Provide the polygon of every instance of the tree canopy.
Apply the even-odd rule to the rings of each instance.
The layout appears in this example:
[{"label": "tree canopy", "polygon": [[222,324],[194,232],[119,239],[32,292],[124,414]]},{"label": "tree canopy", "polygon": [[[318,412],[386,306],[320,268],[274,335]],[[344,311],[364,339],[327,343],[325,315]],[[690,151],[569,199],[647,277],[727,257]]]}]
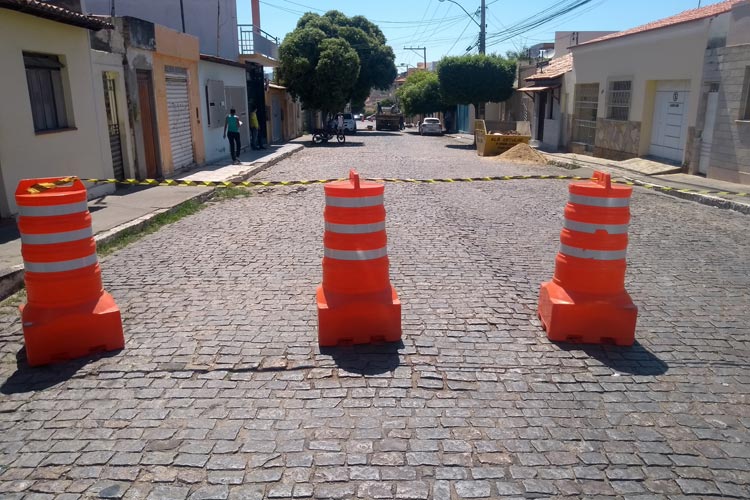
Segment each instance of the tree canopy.
[{"label": "tree canopy", "polygon": [[443,58],[438,65],[437,71],[444,101],[449,105],[460,104],[474,104],[477,111],[479,103],[490,102],[501,102],[511,97],[515,75],[515,64],[495,55],[476,54],[463,56],[452,56]]},{"label": "tree canopy", "polygon": [[280,78],[292,95],[301,99],[304,107],[333,112],[343,109],[347,102],[364,103],[372,88],[387,89],[396,77],[395,56],[391,47],[387,45],[385,37],[379,28],[362,16],[349,17],[338,11],[332,10],[323,15],[308,12],[300,18],[294,31],[285,38],[280,47]]},{"label": "tree canopy", "polygon": [[437,74],[433,72],[423,71],[416,71],[407,77],[404,83],[396,92],[401,102],[402,108],[405,114],[409,115],[420,114],[426,114],[440,111],[445,108],[442,98],[439,79]]}]

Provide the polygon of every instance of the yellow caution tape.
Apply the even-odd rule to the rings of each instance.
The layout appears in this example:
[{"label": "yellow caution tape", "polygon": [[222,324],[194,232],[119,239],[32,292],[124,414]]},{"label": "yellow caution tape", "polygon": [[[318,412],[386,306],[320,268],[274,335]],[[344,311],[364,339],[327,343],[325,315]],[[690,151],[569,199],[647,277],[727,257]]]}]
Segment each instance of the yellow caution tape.
[{"label": "yellow caution tape", "polygon": [[[322,184],[346,180],[345,178],[279,181],[212,181],[169,179],[162,180],[152,179],[125,179],[121,180],[113,179],[104,179],[82,178],[83,182],[98,184],[104,183],[137,186],[207,187],[223,188],[238,187],[248,188],[257,187],[290,186]],[[586,177],[565,175],[505,175],[501,176],[469,177],[465,178],[432,178],[424,179],[404,178],[369,178],[365,180],[388,183],[421,183],[426,184],[468,182],[484,182],[526,180],[590,180]],[[736,196],[745,197],[750,195],[746,193],[721,190],[702,190],[686,188],[682,189],[658,185],[636,180],[628,179],[619,180],[613,179],[612,182],[632,186],[636,186],[662,192],[671,192],[688,193],[705,195]],[[72,181],[77,177],[69,177],[52,183],[39,183],[29,188],[29,193],[38,193]]]}]

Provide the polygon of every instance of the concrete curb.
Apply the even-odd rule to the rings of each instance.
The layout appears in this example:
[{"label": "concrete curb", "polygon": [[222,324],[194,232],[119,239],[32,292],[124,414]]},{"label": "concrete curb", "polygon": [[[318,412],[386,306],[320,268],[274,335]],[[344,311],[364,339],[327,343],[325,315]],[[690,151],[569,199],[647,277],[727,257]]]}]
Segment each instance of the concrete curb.
[{"label": "concrete curb", "polygon": [[632,182],[637,186],[644,187],[651,190],[678,198],[717,208],[731,210],[750,216],[750,204],[742,203],[715,196],[697,193],[683,192],[676,188],[646,182],[635,179],[624,177],[628,181]]},{"label": "concrete curb", "polygon": [[[217,188],[206,188],[207,190],[177,204],[172,207],[164,209],[158,209],[150,213],[95,235],[94,239],[98,245],[106,244],[125,234],[138,233],[151,225],[154,218],[160,215],[172,213],[180,209],[184,204],[194,201],[203,203],[210,198]],[[24,265],[17,265],[10,268],[0,271],[0,300],[3,300],[24,288]],[[226,180],[233,182],[241,182],[305,148],[301,144],[283,153],[263,161],[254,162],[251,169]]]},{"label": "concrete curb", "polygon": [[304,149],[304,145],[298,144],[292,148],[267,160],[259,160],[251,164],[251,169],[226,179],[231,182],[242,182],[283,160]]},{"label": "concrete curb", "polygon": [[[717,208],[735,211],[743,214],[750,215],[750,204],[747,204],[711,195],[680,191],[680,187],[673,187],[644,181],[622,175],[617,175],[617,177],[627,180],[637,186],[643,187],[651,190],[657,192],[678,198]],[[574,163],[552,159],[547,155],[545,155],[550,165],[569,170],[574,170],[580,168],[595,170],[600,167],[591,164],[587,165],[583,165],[579,163]],[[616,169],[619,170],[616,166],[612,166]]]}]

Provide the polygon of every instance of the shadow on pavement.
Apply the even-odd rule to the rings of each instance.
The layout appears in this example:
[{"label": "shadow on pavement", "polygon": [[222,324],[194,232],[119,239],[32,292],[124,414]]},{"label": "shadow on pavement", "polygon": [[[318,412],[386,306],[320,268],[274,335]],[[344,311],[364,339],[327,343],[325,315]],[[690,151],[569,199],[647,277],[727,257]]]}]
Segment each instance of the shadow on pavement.
[{"label": "shadow on pavement", "polygon": [[0,244],[19,239],[20,235],[15,218],[4,218],[0,220]]},{"label": "shadow on pavement", "polygon": [[320,347],[321,354],[331,356],[337,367],[351,373],[363,375],[378,375],[393,371],[400,365],[400,359],[399,350],[404,348],[403,341],[395,342],[346,346],[326,347]]},{"label": "shadow on pavement", "polygon": [[105,358],[117,356],[121,350],[97,353],[87,357],[51,365],[36,367],[30,367],[27,362],[25,346],[16,353],[17,369],[0,387],[0,393],[7,395],[40,391],[47,389],[73,378],[79,370],[89,363]]},{"label": "shadow on pavement", "polygon": [[449,144],[445,145],[446,148],[462,150],[474,150],[477,148],[472,144]]},{"label": "shadow on pavement", "polygon": [[661,375],[667,372],[669,368],[668,364],[660,359],[654,354],[636,341],[633,346],[625,347],[606,345],[559,343],[555,342],[560,348],[566,351],[581,351],[605,365],[618,372],[634,375],[649,376]]},{"label": "shadow on pavement", "polygon": [[353,147],[359,147],[364,146],[364,142],[355,142],[348,140],[343,143],[339,143],[334,140],[326,143],[316,144],[310,141],[310,147],[319,148]]},{"label": "shadow on pavement", "polygon": [[362,134],[368,136],[395,136],[402,135],[401,132],[397,132],[393,131],[392,132],[378,131],[374,131],[360,130],[357,134]]}]

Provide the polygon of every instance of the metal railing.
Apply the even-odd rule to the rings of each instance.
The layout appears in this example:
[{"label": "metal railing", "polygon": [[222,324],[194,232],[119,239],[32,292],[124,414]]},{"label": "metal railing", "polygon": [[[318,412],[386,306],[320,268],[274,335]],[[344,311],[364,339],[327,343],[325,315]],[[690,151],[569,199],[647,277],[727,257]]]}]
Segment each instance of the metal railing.
[{"label": "metal railing", "polygon": [[253,24],[245,24],[243,25],[238,25],[239,49],[241,55],[246,55],[259,54],[267,57],[271,59],[278,60],[278,55],[279,39],[272,36],[259,28],[256,29]]}]

